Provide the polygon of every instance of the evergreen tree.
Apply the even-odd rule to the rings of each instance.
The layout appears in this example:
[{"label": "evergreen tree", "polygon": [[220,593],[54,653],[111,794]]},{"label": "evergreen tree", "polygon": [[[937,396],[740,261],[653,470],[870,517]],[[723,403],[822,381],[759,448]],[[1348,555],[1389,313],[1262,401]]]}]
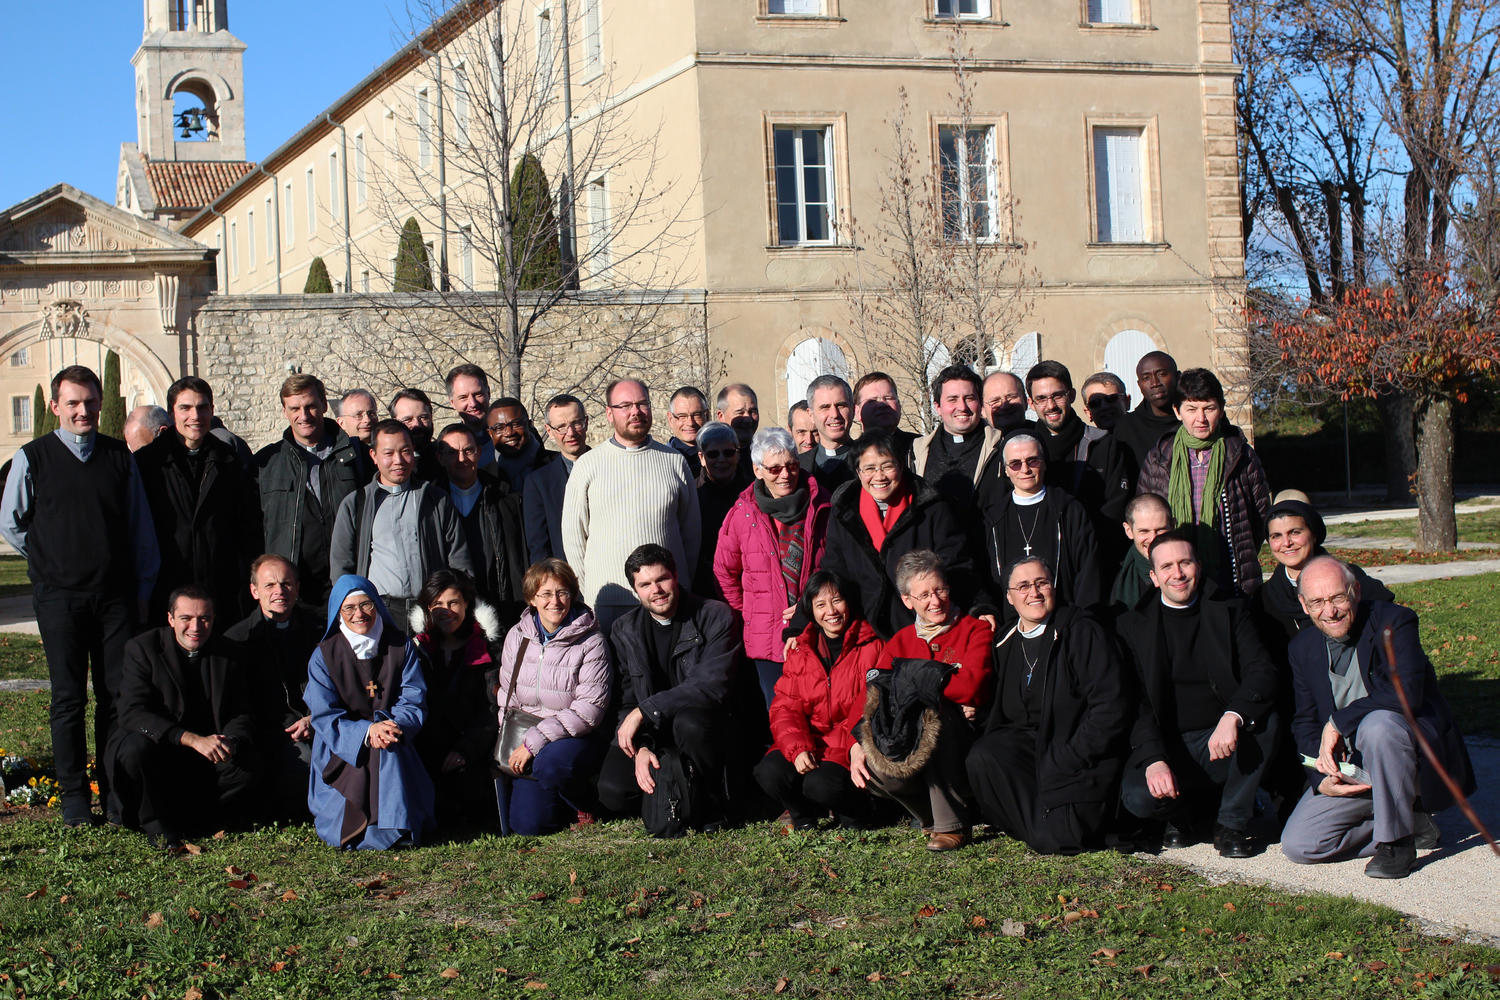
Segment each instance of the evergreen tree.
[{"label": "evergreen tree", "polygon": [[537,157],[528,152],[517,164],[510,183],[513,218],[513,231],[519,268],[519,288],[529,290],[553,288],[562,283],[563,269],[559,229],[553,206],[550,188],[544,169]]},{"label": "evergreen tree", "polygon": [[126,414],[125,400],[120,391],[121,380],[120,359],[115,351],[109,350],[105,358],[103,381],[103,398],[98,431],[108,436],[118,438],[122,437]]},{"label": "evergreen tree", "polygon": [[38,384],[35,389],[33,400],[32,422],[33,426],[33,438],[39,438],[49,431],[47,425],[52,416],[50,409],[47,404],[47,396],[42,385]]},{"label": "evergreen tree", "polygon": [[433,291],[434,287],[428,255],[419,224],[414,217],[410,217],[402,227],[397,250],[393,292]]},{"label": "evergreen tree", "polygon": [[314,258],[311,263],[308,276],[303,291],[308,294],[325,293],[333,293],[333,288],[330,276],[323,259],[319,256]]}]

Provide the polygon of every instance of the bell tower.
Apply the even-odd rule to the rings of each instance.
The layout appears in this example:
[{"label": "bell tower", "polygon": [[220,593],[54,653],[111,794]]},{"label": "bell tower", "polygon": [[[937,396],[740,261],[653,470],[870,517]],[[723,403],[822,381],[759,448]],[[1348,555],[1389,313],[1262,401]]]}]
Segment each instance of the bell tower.
[{"label": "bell tower", "polygon": [[135,99],[138,121],[138,152],[148,161],[244,161],[246,153],[243,96],[243,55],[246,45],[228,31],[228,0],[144,0],[145,25],[142,41],[132,60],[135,71]]}]

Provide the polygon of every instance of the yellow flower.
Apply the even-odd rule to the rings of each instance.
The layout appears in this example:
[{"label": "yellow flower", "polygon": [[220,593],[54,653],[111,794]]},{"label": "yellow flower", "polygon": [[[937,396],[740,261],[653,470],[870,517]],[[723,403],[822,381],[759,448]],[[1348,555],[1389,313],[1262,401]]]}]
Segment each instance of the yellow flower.
[{"label": "yellow flower", "polygon": [[37,778],[33,777],[28,780],[28,787],[37,787]]},{"label": "yellow flower", "polygon": [[59,804],[60,800],[58,796],[53,796],[47,800],[47,808],[54,808]]}]

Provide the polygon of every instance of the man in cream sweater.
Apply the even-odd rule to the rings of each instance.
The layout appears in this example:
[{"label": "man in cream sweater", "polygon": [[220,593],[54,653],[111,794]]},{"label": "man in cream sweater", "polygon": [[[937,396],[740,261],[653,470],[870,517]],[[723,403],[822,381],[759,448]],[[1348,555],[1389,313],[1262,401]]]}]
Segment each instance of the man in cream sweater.
[{"label": "man in cream sweater", "polygon": [[627,378],[610,383],[605,392],[606,415],[614,433],[604,444],[579,457],[567,482],[562,518],[565,551],[578,574],[585,599],[603,628],[637,603],[624,569],[627,557],[640,545],[652,543],[667,547],[682,568],[695,565],[700,543],[700,521],[695,483],[685,460],[676,450],[651,438],[652,413],[648,387],[639,380]]}]

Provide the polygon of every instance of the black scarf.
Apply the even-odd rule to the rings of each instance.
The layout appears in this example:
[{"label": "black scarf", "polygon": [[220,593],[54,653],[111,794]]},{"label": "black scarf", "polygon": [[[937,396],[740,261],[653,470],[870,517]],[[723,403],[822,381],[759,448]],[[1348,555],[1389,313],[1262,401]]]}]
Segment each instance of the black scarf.
[{"label": "black scarf", "polygon": [[1049,467],[1058,463],[1070,462],[1075,448],[1082,437],[1086,428],[1083,422],[1070,408],[1061,429],[1055,433],[1049,431],[1040,435],[1043,440]]},{"label": "black scarf", "polygon": [[754,498],[758,508],[762,513],[783,524],[799,524],[804,520],[810,497],[810,491],[805,482],[786,496],[781,498],[772,497],[763,481],[757,481],[754,487]]}]

